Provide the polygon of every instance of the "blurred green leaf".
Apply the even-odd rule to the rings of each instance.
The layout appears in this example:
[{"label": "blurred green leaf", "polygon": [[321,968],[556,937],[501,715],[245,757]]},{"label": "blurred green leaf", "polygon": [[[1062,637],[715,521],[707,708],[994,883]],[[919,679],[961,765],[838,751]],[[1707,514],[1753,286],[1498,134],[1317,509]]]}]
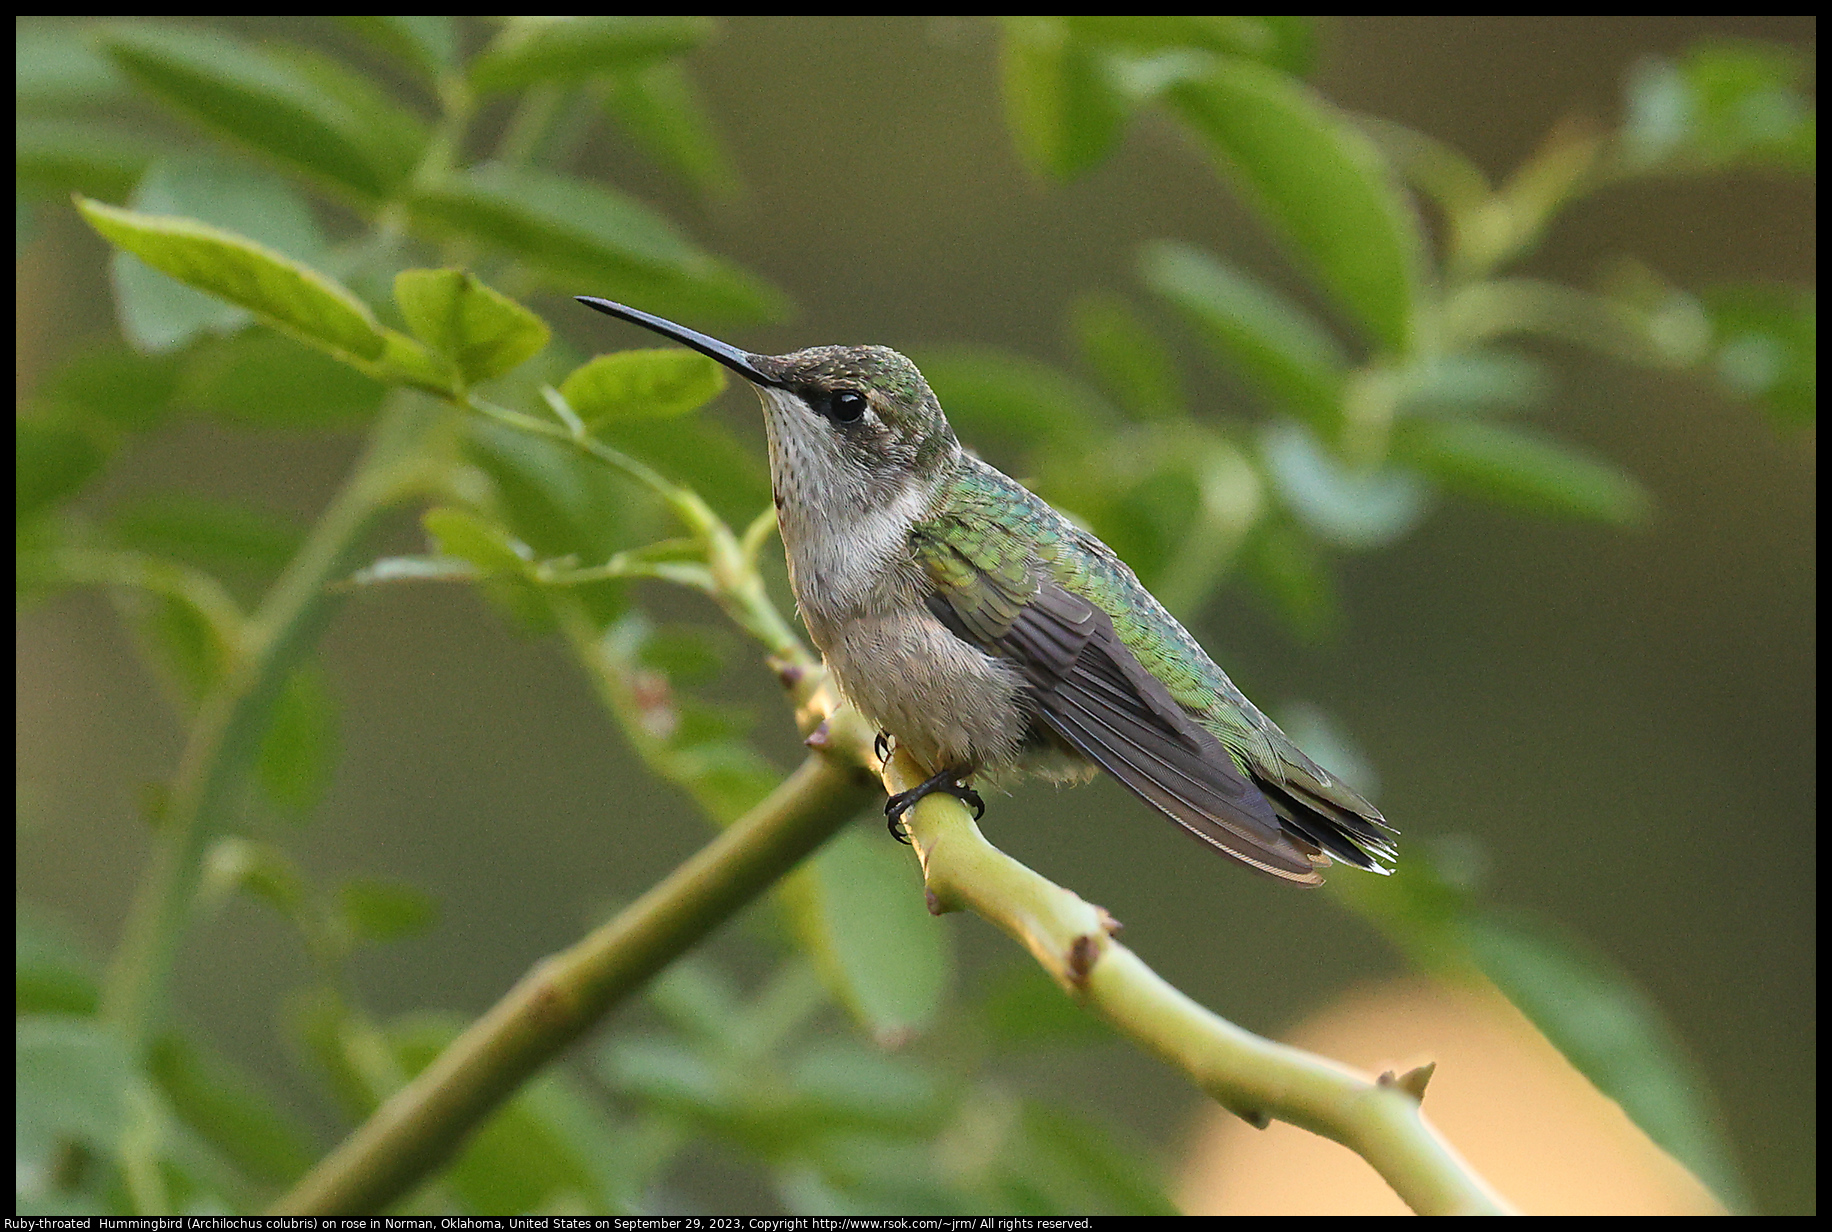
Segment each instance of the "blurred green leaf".
[{"label": "blurred green leaf", "polygon": [[1400,371],[1397,404],[1402,413],[1412,415],[1449,415],[1535,408],[1545,403],[1552,393],[1552,378],[1544,362],[1522,354],[1496,350],[1479,350],[1431,356]]},{"label": "blurred green leaf", "polygon": [[935,1077],[916,1063],[845,1038],[824,1038],[799,1053],[790,1064],[788,1077],[796,1103],[789,1116],[824,1133],[839,1127],[860,1127],[911,1132],[935,1126],[944,1110],[943,1093]]},{"label": "blurred green leaf", "polygon": [[1188,404],[1174,356],[1162,339],[1146,325],[1131,304],[1121,297],[1090,294],[1078,300],[1072,312],[1072,329],[1079,351],[1108,394],[1131,414],[1139,419],[1173,419],[1188,415]]},{"label": "blurred green leaf", "polygon": [[248,427],[314,429],[357,426],[377,413],[387,388],[381,382],[283,333],[261,330],[199,341],[186,353],[180,402],[226,421]]},{"label": "blurred green leaf", "polygon": [[41,25],[16,24],[15,49],[15,102],[19,113],[88,106],[113,100],[126,91],[128,85],[109,60],[98,51],[84,26],[66,22],[47,22]]},{"label": "blurred green leaf", "polygon": [[1726,286],[1703,292],[1702,299],[1711,323],[1715,349],[1712,362],[1720,383],[1736,396],[1757,402],[1780,428],[1799,428],[1816,422],[1816,292],[1781,286]]},{"label": "blurred green leaf", "polygon": [[420,139],[420,122],[347,71],[337,75],[304,64],[296,55],[291,62],[220,32],[140,25],[112,27],[101,42],[117,66],[148,92],[205,127],[236,140],[286,166],[372,201],[387,197],[412,169],[412,146]]},{"label": "blurred green leaf", "polygon": [[847,828],[825,845],[806,868],[805,881],[791,889],[798,934],[818,966],[831,993],[873,1038],[890,1047],[928,1028],[941,1008],[951,970],[951,937],[926,908],[924,890],[907,852],[857,828]]},{"label": "blurred green leaf", "polygon": [[373,45],[387,52],[416,70],[427,83],[436,83],[442,74],[457,66],[459,37],[456,18],[449,14],[429,14],[378,16],[370,15],[340,15],[335,19]]},{"label": "blurred green leaf", "polygon": [[112,201],[124,200],[150,165],[170,152],[165,144],[141,134],[91,122],[59,119],[29,119],[16,122],[16,173],[18,188],[64,199],[73,192]]},{"label": "blurred green leaf", "polygon": [[1735,165],[1772,166],[1809,173],[1816,167],[1816,104],[1802,87],[1809,68],[1796,50],[1781,45],[1750,42],[1709,42],[1693,46],[1677,61],[1650,57],[1637,64],[1627,79],[1622,144],[1626,161],[1635,170],[1714,169]]},{"label": "blurred green leaf", "polygon": [[599,1067],[603,1076],[613,1087],[662,1107],[720,1127],[729,1123],[734,1113],[731,1091],[716,1067],[697,1052],[673,1040],[655,1037],[631,1036],[614,1040],[601,1054]]},{"label": "blurred green leaf", "polygon": [[739,193],[739,175],[693,82],[679,63],[663,61],[636,68],[610,72],[606,76],[608,110],[653,159],[678,173],[701,192],[727,199]]},{"label": "blurred green leaf", "polygon": [[302,340],[340,356],[346,354],[371,361],[380,357],[386,347],[383,335],[368,307],[339,284],[304,265],[238,235],[187,219],[139,214],[79,198],[78,208],[103,237],[177,280],[249,309]]},{"label": "blurred green leaf", "polygon": [[96,965],[68,930],[25,900],[16,900],[16,1014],[93,1015],[99,1000],[99,980]]},{"label": "blurred green leaf", "polygon": [[969,444],[980,444],[987,438],[1025,450],[1052,445],[1071,451],[1082,448],[1097,428],[1114,418],[1097,394],[1053,366],[1021,356],[986,348],[960,348],[920,352],[917,362],[953,424]]},{"label": "blurred green leaf", "polygon": [[1165,1192],[1164,1180],[1146,1163],[1143,1150],[1121,1146],[1112,1133],[1084,1117],[1028,1100],[1022,1106],[1020,1135],[998,1162],[1008,1192],[1028,1198],[1026,1213],[1040,1216],[1093,1214],[1135,1216],[1173,1216],[1180,1213]]},{"label": "blurred green leaf", "polygon": [[973,1004],[974,1014],[984,1025],[996,1045],[1013,1050],[1058,1046],[1084,1046],[1111,1041],[1114,1035],[1102,1020],[1077,1004],[1033,962],[1011,962],[986,977]]},{"label": "blurred green leaf", "polygon": [[284,811],[302,815],[316,806],[328,787],[338,750],[338,712],[321,669],[313,662],[292,669],[276,699],[256,763],[256,777],[268,799]]},{"label": "blurred green leaf", "polygon": [[1284,518],[1261,518],[1243,548],[1241,559],[1243,573],[1268,597],[1299,637],[1315,641],[1331,633],[1339,626],[1341,613],[1334,582],[1326,561],[1313,540]]},{"label": "blurred green leaf", "polygon": [[1270,288],[1191,245],[1162,240],[1147,246],[1141,257],[1141,275],[1148,286],[1184,312],[1218,353],[1276,400],[1318,425],[1334,424],[1340,415],[1341,386],[1349,363],[1337,341],[1309,315]]},{"label": "blurred green leaf", "polygon": [[1306,74],[1315,66],[1316,43],[1312,20],[1305,17],[1265,16],[1158,15],[1069,15],[1061,18],[1076,36],[1091,41],[1141,50],[1191,48],[1250,59],[1289,74]]},{"label": "blurred green leaf", "polygon": [[491,45],[472,61],[469,72],[473,86],[484,93],[516,90],[554,80],[569,80],[638,65],[692,50],[712,34],[713,26],[709,18],[693,16],[584,16],[574,17],[520,16],[512,18]]},{"label": "blurred green leaf", "polygon": [[21,524],[76,495],[104,466],[110,454],[88,432],[76,427],[21,418],[16,420],[16,517]]},{"label": "blurred green leaf", "polygon": [[135,1078],[129,1050],[110,1025],[92,1018],[57,1015],[27,1015],[16,1018],[16,1167],[48,1183],[54,1155],[66,1141],[85,1144],[105,1156],[112,1156],[127,1123],[127,1099]]},{"label": "blurred green leaf", "polygon": [[148,495],[113,508],[108,520],[116,542],[147,554],[185,562],[213,574],[243,573],[269,583],[287,563],[303,541],[303,531],[285,517],[247,506],[181,492]]},{"label": "blurred green leaf", "polygon": [[338,900],[344,918],[354,935],[373,941],[386,942],[424,932],[434,924],[438,915],[437,902],[430,894],[408,883],[371,878],[352,878],[339,887]]},{"label": "blurred green leaf", "polygon": [[1299,82],[1256,64],[1236,59],[1216,62],[1209,74],[1171,86],[1168,96],[1179,112],[1248,188],[1255,204],[1274,225],[1293,240],[1311,270],[1378,347],[1403,354],[1411,350],[1422,243],[1410,204],[1391,182],[1388,169],[1371,142],[1338,114],[1331,105]]},{"label": "blurred green leaf", "polygon": [[1389,544],[1411,531],[1431,508],[1427,492],[1413,473],[1389,465],[1372,470],[1353,470],[1321,447],[1314,436],[1295,420],[1282,420],[1267,424],[1259,440],[1266,469],[1286,506],[1320,538],[1340,548],[1362,550]]},{"label": "blurred green leaf", "polygon": [[456,269],[430,270],[404,270],[395,277],[395,298],[410,329],[426,346],[452,360],[466,384],[480,383],[512,370],[545,347],[551,335],[544,321],[526,308],[481,282],[468,271]]},{"label": "blurred green leaf", "polygon": [[175,357],[143,354],[116,343],[77,352],[51,377],[40,397],[40,403],[76,421],[105,424],[120,431],[141,432],[158,427],[169,418],[180,381],[181,365]]},{"label": "blurred green leaf", "polygon": [[238,893],[267,905],[289,920],[305,927],[304,915],[312,890],[296,862],[287,851],[272,843],[231,835],[213,841],[206,852],[199,900],[211,905]]},{"label": "blurred green leaf", "polygon": [[[532,549],[524,559],[547,559],[574,556],[585,562],[602,562],[623,543],[633,521],[640,524],[649,500],[645,492],[601,464],[586,458],[568,444],[475,419],[467,425],[470,458],[493,480],[502,527],[491,535],[506,534]],[[491,570],[511,568],[501,553],[506,543],[488,549],[490,557],[477,560]],[[523,560],[524,548],[514,547],[511,552]]]},{"label": "blurred green leaf", "polygon": [[1096,47],[1076,38],[1063,19],[1046,16],[1004,17],[1001,61],[1006,117],[1020,152],[1032,173],[1066,180],[1094,166],[1109,152],[1120,136],[1130,103],[1110,79]]},{"label": "blurred green leaf", "polygon": [[652,465],[669,478],[695,488],[715,511],[732,524],[746,524],[771,502],[771,490],[767,466],[757,451],[741,443],[723,424],[702,415],[682,418],[633,420],[603,424],[594,433],[601,440]]},{"label": "blurred green leaf", "polygon": [[498,525],[477,514],[462,508],[443,506],[427,510],[422,516],[422,525],[434,540],[442,554],[468,561],[487,574],[501,572],[516,575],[523,574],[533,555]]},{"label": "blurred green leaf", "polygon": [[1487,912],[1468,920],[1463,935],[1481,969],[1595,1087],[1614,1100],[1651,1139],[1689,1169],[1734,1211],[1749,1206],[1728,1147],[1704,1098],[1704,1082],[1658,1010],[1622,971],[1575,937],[1524,917]]},{"label": "blurred green leaf", "polygon": [[599,356],[567,375],[559,390],[588,427],[639,419],[672,418],[697,410],[725,390],[725,368],[704,355],[678,348],[621,351]]},{"label": "blurred green leaf", "polygon": [[775,288],[689,243],[663,218],[646,207],[603,186],[531,168],[490,164],[415,191],[409,205],[418,219],[440,230],[486,241],[532,264],[561,289],[574,293],[582,287],[676,317],[712,316],[727,321],[771,320],[783,314],[788,302]]},{"label": "blurred green leaf", "polygon": [[319,1153],[305,1129],[283,1111],[248,1075],[225,1057],[171,1031],[152,1040],[148,1050],[146,1068],[178,1118],[251,1178],[264,1184],[280,1186],[298,1179]]},{"label": "blurred green leaf", "polygon": [[1628,526],[1644,523],[1652,513],[1652,499],[1639,482],[1607,462],[1539,434],[1489,421],[1451,420],[1413,420],[1396,438],[1396,454],[1429,475],[1463,494],[1535,511]]}]

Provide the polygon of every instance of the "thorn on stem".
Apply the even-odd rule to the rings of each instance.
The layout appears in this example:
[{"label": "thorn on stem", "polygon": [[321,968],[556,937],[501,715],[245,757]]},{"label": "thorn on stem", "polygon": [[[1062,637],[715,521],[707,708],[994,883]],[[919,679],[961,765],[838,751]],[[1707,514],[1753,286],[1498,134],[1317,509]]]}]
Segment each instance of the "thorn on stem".
[{"label": "thorn on stem", "polygon": [[817,727],[804,741],[805,745],[818,751],[824,752],[832,747],[832,740],[828,720],[823,719]]}]

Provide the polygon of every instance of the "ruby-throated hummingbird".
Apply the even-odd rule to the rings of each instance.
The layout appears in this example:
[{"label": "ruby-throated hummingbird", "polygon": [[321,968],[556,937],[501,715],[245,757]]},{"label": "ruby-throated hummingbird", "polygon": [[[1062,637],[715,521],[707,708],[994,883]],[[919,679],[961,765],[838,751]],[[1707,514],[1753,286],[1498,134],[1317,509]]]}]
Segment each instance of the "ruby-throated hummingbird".
[{"label": "ruby-throated hummingbird", "polygon": [[1061,778],[1084,778],[1098,766],[1199,838],[1249,866],[1293,882],[1315,885],[1332,859],[1379,873],[1394,854],[1391,831],[1376,808],[1316,764],[1256,708],[1105,544],[959,444],[929,386],[911,360],[883,346],[823,346],[777,356],[752,354],[647,313],[598,298],[577,297],[594,309],[650,329],[716,360],[753,384],[764,405],[775,504],[798,610],[842,693],[932,775],[920,786],[892,797],[885,808],[894,834],[907,808],[938,789],[984,809],[968,780],[1023,769]]}]

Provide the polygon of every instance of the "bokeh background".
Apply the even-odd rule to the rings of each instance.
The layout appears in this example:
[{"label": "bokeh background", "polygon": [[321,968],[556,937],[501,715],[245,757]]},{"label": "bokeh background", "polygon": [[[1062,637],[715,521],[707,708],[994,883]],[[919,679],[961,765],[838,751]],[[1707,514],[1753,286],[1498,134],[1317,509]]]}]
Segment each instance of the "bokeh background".
[{"label": "bokeh background", "polygon": [[[1562,351],[1547,428],[1620,462],[1655,494],[1658,513],[1639,533],[1527,518],[1451,501],[1398,547],[1336,561],[1346,617],[1330,638],[1301,642],[1246,588],[1225,586],[1192,623],[1198,637],[1262,706],[1322,706],[1381,774],[1380,805],[1410,842],[1462,837],[1482,860],[1484,897],[1566,924],[1620,963],[1663,1008],[1707,1076],[1760,1208],[1802,1213],[1815,1207],[1815,435],[1785,432],[1695,383]],[[746,184],[740,198],[707,205],[612,138],[588,162],[796,298],[795,320],[732,338],[764,353],[826,342],[993,345],[1066,364],[1066,308],[1088,289],[1134,290],[1138,245],[1161,236],[1196,241],[1307,297],[1278,248],[1170,125],[1146,117],[1109,162],[1066,188],[1028,177],[1003,126],[994,29],[968,20],[733,18],[690,62]],[[344,715],[336,785],[297,847],[311,869],[406,877],[440,898],[442,922],[424,937],[365,956],[358,977],[375,1008],[480,1010],[609,903],[634,896],[706,838],[676,794],[646,778],[557,646],[525,639],[465,589],[399,589],[360,594],[343,607],[323,649]],[[993,841],[1124,920],[1127,942],[1180,988],[1251,1029],[1276,1034],[1355,984],[1402,969],[1382,940],[1331,904],[1205,857],[1111,783],[1068,795],[1037,785],[989,802]],[[112,946],[148,847],[135,804],[142,786],[170,774],[180,735],[104,598],[77,594],[22,612],[17,631],[18,893],[58,911],[102,955]],[[1758,37],[1813,50],[1812,18],[1343,18],[1327,24],[1318,89],[1345,108],[1393,118],[1457,146],[1497,177],[1518,163],[1563,116],[1615,116],[1625,72],[1645,53],[1677,54],[1700,37]],[[1609,254],[1630,253],[1687,288],[1733,279],[1815,280],[1815,196],[1807,181],[1744,173],[1624,186],[1572,208],[1526,271],[1582,284]],[[86,499],[182,487],[312,518],[351,461],[357,443],[177,422]],[[284,1057],[271,1013],[304,966],[291,932],[256,907],[234,904],[198,926],[177,990],[187,1017],[310,1111],[315,1101]],[[112,329],[104,245],[69,212],[49,217],[17,262],[17,375],[22,394],[84,338]],[[1119,1044],[1018,1077],[1116,1118],[1175,1158],[1201,1103],[1179,1077]],[[796,751],[772,680],[746,663],[731,686],[754,703],[785,767]],[[1009,957],[1008,943],[974,920],[950,919],[972,973]],[[557,299],[535,307],[587,348],[632,345]],[[1189,367],[1199,405],[1226,414],[1247,397],[1224,373]],[[716,412],[760,443],[750,394],[731,391]],[[402,517],[375,552],[421,550],[421,532]]]}]

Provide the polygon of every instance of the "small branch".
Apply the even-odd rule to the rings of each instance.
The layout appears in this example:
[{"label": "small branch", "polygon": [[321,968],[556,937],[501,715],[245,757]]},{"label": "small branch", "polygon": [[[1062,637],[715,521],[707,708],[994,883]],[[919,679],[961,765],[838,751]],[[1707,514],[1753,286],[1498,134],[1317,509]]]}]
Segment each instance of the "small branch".
[{"label": "small branch", "polygon": [[[1203,1008],[1151,971],[1137,956],[1112,939],[1119,928],[1110,915],[1010,858],[988,843],[959,801],[938,793],[923,800],[906,817],[934,912],[969,908],[1023,944],[1069,995],[1145,1048],[1189,1075],[1210,1097],[1257,1126],[1275,1117],[1340,1142],[1366,1159],[1414,1210],[1422,1214],[1509,1214],[1511,1209],[1424,1120],[1416,1094],[1423,1082],[1373,1079],[1326,1059],[1254,1035]],[[892,793],[909,789],[927,776],[901,752],[884,771],[885,787]]]},{"label": "small branch", "polygon": [[[275,1205],[272,1214],[354,1215],[381,1210],[440,1166],[523,1082],[680,955],[688,950],[812,852],[877,795],[877,785],[854,765],[811,754],[770,796],[619,915],[570,949],[541,961],[511,991]],[[847,743],[870,739],[861,720],[847,712],[829,721],[858,727]]]}]

